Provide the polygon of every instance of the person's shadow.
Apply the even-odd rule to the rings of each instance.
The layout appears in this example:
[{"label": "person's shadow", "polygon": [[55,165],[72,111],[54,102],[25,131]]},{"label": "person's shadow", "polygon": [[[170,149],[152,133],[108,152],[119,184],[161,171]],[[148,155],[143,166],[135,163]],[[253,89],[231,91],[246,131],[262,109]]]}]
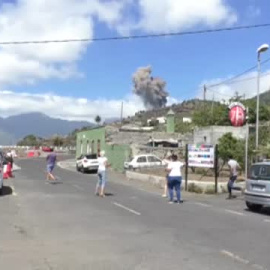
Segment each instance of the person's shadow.
[{"label": "person's shadow", "polygon": [[2,192],[0,193],[0,197],[11,195],[12,195],[12,193],[13,191],[11,187],[7,186],[3,186],[2,188]]}]

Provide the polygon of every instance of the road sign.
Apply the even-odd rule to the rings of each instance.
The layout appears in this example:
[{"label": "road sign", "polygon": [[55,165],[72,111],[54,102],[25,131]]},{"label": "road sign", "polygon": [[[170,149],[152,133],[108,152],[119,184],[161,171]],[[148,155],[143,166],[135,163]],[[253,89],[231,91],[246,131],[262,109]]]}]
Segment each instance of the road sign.
[{"label": "road sign", "polygon": [[191,167],[211,168],[215,168],[215,149],[214,145],[198,144],[189,144],[188,147],[188,166]]}]

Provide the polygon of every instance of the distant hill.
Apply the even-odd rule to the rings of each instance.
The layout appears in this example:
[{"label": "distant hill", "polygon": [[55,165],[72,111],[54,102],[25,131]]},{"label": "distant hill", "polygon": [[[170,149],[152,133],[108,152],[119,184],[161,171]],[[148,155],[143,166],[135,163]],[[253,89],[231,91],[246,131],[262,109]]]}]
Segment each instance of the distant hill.
[{"label": "distant hill", "polygon": [[16,143],[20,139],[30,134],[45,138],[52,136],[56,134],[64,136],[67,135],[76,129],[80,129],[86,126],[94,126],[94,124],[86,121],[69,121],[60,119],[52,118],[44,114],[40,113],[28,113],[26,114],[22,114],[5,118],[0,118],[0,145],[4,145]]},{"label": "distant hill", "polygon": [[[260,95],[260,103],[262,104],[269,105],[270,107],[270,90],[265,92],[261,94]],[[256,96],[254,97],[252,98],[255,99],[258,97]]]}]

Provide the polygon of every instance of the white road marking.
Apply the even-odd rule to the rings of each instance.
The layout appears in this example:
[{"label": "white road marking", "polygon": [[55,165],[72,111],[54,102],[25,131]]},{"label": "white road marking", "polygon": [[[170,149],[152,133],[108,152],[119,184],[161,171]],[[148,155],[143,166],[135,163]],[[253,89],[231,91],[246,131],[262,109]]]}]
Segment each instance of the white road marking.
[{"label": "white road marking", "polygon": [[237,215],[241,216],[245,216],[245,214],[237,211],[226,209],[225,210],[226,212]]},{"label": "white road marking", "polygon": [[229,257],[234,260],[243,264],[247,264],[245,265],[249,264],[249,261],[242,258],[237,255],[236,255],[231,252],[226,250],[222,250],[221,253],[226,256]]},{"label": "white road marking", "polygon": [[15,190],[14,186],[10,186],[10,187],[12,190],[12,195],[14,196],[18,196],[18,195],[15,191]]},{"label": "white road marking", "polygon": [[270,219],[264,219],[263,221],[267,223],[270,223]]},{"label": "white road marking", "polygon": [[205,207],[209,207],[207,208],[212,207],[214,206],[211,205],[199,202],[194,202],[193,204]]},{"label": "white road marking", "polygon": [[71,186],[73,186],[73,187],[81,191],[85,190],[81,187],[75,184]]},{"label": "white road marking", "polygon": [[139,216],[142,214],[138,212],[123,205],[115,202],[113,204],[118,207],[126,210],[129,211],[129,212]]},{"label": "white road marking", "polygon": [[258,270],[266,270],[266,268],[262,267],[262,266],[257,264],[253,264],[252,267]]}]

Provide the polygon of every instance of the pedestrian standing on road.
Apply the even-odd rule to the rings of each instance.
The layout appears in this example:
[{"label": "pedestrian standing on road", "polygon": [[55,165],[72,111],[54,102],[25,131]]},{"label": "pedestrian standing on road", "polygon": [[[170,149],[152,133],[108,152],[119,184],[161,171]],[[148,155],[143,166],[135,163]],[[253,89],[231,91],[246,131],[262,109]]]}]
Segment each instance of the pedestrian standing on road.
[{"label": "pedestrian standing on road", "polygon": [[107,157],[105,155],[105,151],[100,151],[100,154],[98,158],[99,167],[98,168],[98,182],[97,182],[95,194],[98,196],[103,197],[105,197],[105,193],[104,192],[107,179],[107,169],[109,166]]},{"label": "pedestrian standing on road", "polygon": [[230,156],[229,159],[228,164],[230,171],[230,177],[228,183],[228,189],[229,195],[227,199],[231,199],[233,198],[232,194],[232,190],[234,183],[237,179],[238,174],[238,170],[242,169],[241,168],[238,162],[231,157],[233,156]]},{"label": "pedestrian standing on road", "polygon": [[173,203],[174,195],[174,191],[175,189],[177,199],[177,203],[182,203],[181,198],[181,188],[182,176],[181,169],[184,165],[185,164],[179,161],[177,155],[173,154],[171,158],[171,162],[169,163],[167,169],[168,175],[168,179],[169,199],[169,203],[171,204]]},{"label": "pedestrian standing on road", "polygon": [[[167,171],[165,178],[164,191],[162,195],[163,198],[167,198],[168,196],[168,178],[169,174]],[[171,153],[167,153],[167,154],[164,160],[164,162],[168,167],[168,165],[171,161]]]},{"label": "pedestrian standing on road", "polygon": [[50,181],[56,181],[56,179],[52,172],[53,172],[57,159],[57,156],[55,152],[54,153],[54,149],[51,150],[53,151],[49,154],[48,155],[46,159],[47,163],[47,180]]}]

